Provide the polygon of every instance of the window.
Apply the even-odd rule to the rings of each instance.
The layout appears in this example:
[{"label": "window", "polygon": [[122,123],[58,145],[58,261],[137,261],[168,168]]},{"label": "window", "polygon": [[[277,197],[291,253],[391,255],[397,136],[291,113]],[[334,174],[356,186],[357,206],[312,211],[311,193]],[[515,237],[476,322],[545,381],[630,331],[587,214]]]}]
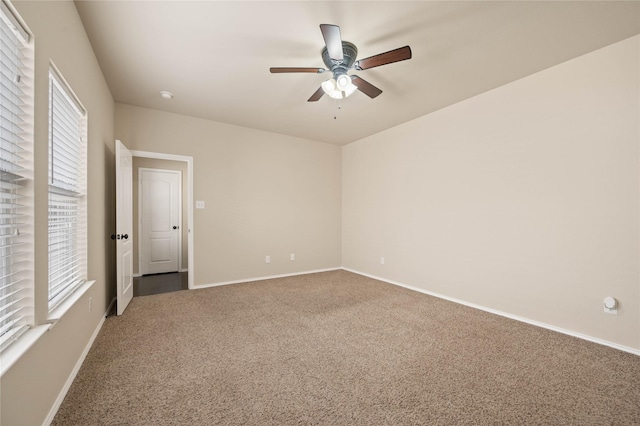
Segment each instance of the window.
[{"label": "window", "polygon": [[48,209],[49,273],[49,312],[86,281],[87,247],[86,224],[86,115],[84,109],[57,71],[52,67],[49,74],[50,98],[49,125],[49,198]]},{"label": "window", "polygon": [[27,33],[9,7],[4,1],[0,1],[0,176],[0,351],[14,341],[33,324],[33,160],[33,50]]}]

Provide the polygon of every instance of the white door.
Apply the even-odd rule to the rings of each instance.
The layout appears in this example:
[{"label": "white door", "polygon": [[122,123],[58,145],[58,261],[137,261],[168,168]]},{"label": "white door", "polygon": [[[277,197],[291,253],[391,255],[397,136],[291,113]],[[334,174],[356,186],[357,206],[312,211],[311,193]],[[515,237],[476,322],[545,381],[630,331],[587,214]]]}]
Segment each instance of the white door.
[{"label": "white door", "polygon": [[179,268],[179,263],[181,212],[181,171],[140,168],[138,173],[139,179],[140,257],[140,271],[141,275],[171,272],[177,272]]},{"label": "white door", "polygon": [[117,276],[117,314],[121,315],[133,297],[133,243],[132,233],[133,227],[132,212],[132,154],[120,141],[116,139],[116,236]]}]

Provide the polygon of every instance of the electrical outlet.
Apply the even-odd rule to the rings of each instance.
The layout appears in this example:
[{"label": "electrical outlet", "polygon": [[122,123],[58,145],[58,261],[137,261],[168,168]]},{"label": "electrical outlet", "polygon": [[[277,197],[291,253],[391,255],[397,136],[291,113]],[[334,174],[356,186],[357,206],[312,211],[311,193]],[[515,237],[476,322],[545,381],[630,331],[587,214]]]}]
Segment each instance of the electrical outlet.
[{"label": "electrical outlet", "polygon": [[385,264],[385,259],[384,257],[380,257],[380,264],[383,265]]},{"label": "electrical outlet", "polygon": [[204,209],[205,207],[205,201],[196,201],[196,209]]},{"label": "electrical outlet", "polygon": [[295,253],[291,253],[290,255],[290,259],[291,261],[295,261]]},{"label": "electrical outlet", "polygon": [[271,262],[271,258],[268,254],[265,258],[265,263],[269,264]]}]

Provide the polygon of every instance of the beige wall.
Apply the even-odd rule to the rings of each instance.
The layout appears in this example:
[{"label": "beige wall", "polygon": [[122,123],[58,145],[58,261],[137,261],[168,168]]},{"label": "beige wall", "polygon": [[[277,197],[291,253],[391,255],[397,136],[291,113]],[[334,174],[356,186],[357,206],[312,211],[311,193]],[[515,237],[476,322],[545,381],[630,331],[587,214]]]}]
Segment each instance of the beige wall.
[{"label": "beige wall", "polygon": [[[194,209],[194,282],[196,286],[224,282],[337,267],[341,265],[341,225],[341,150],[338,146],[184,116],[116,103],[116,136],[130,149],[194,157],[194,200],[205,201],[206,209]],[[265,264],[265,255],[271,255],[271,264]],[[290,261],[290,253],[295,253],[296,261]]]},{"label": "beige wall", "polygon": [[[53,61],[85,107],[88,113],[88,168],[90,176],[88,187],[88,276],[97,281],[71,310],[4,374],[1,380],[1,405],[0,424],[5,425],[41,425],[48,415],[82,353],[115,294],[114,277],[114,246],[109,236],[113,231],[114,217],[113,204],[115,183],[112,171],[114,167],[114,104],[73,2],[19,2],[13,3],[35,36],[35,248],[35,281],[36,323],[42,324],[47,318],[47,243],[47,223],[48,93],[48,78],[49,60]],[[93,311],[89,312],[89,297],[93,302]]]},{"label": "beige wall", "polygon": [[[343,152],[343,266],[355,270],[640,350],[639,155],[639,74],[640,37],[636,36],[344,147]],[[603,313],[602,300],[608,295],[616,297],[621,304],[617,316]]]},{"label": "beige wall", "polygon": [[180,225],[182,244],[182,270],[188,269],[188,213],[187,196],[188,192],[187,181],[187,163],[183,161],[162,160],[150,158],[134,157],[133,160],[133,255],[133,266],[134,274],[139,274],[139,180],[138,182],[139,175],[138,168],[147,168],[181,171],[182,194],[182,221]]},{"label": "beige wall", "polygon": [[[119,104],[115,106],[72,2],[15,2],[36,38],[35,122],[36,282],[37,323],[46,319],[47,247],[47,184],[48,63],[53,60],[89,112],[89,276],[97,284],[1,378],[1,425],[38,425],[44,422],[115,293],[113,242],[107,237],[114,232],[114,137],[121,139],[130,149],[194,156],[194,200],[205,200],[207,209],[195,211],[195,283],[200,285],[341,266],[349,268],[635,348],[640,349],[640,282],[639,94],[639,36],[621,42],[342,148],[302,139]],[[608,294],[620,300],[619,316],[604,315],[600,302]],[[272,264],[264,264],[264,255],[271,255]]]}]

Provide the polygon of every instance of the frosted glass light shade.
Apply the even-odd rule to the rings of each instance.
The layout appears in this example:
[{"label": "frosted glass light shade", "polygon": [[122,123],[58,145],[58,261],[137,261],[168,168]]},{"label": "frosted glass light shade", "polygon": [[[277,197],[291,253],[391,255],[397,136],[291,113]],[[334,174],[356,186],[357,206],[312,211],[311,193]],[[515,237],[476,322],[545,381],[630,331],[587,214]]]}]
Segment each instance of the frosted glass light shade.
[{"label": "frosted glass light shade", "polygon": [[333,78],[329,79],[322,83],[322,88],[325,93],[332,98],[337,99],[343,99],[349,96],[354,93],[358,88],[352,83],[351,78],[347,75],[344,74],[339,76],[337,80]]}]

